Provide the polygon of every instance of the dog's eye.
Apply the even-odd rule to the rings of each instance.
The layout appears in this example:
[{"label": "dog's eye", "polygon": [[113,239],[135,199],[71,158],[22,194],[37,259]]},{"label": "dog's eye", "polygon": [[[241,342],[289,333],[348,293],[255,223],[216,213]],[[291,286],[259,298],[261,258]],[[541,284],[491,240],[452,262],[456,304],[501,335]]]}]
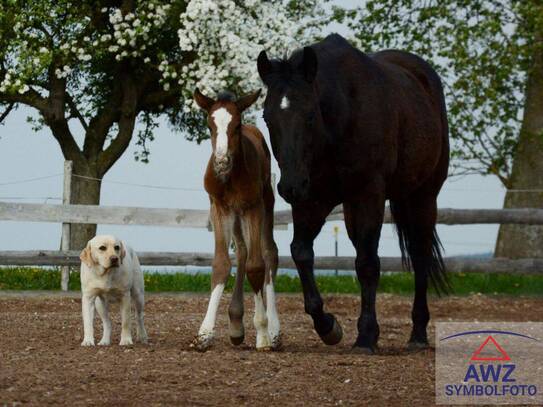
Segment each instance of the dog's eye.
[{"label": "dog's eye", "polygon": [[104,251],[107,249],[106,246],[101,246],[100,245],[99,250]]},{"label": "dog's eye", "polygon": [[115,251],[119,251],[120,247],[117,245],[118,246],[114,246]]}]

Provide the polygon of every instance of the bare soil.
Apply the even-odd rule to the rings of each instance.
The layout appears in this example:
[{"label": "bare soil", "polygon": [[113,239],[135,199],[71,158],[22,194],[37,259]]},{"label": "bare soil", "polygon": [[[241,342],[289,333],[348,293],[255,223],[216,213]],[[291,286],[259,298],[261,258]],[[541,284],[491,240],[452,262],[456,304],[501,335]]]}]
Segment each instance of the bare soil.
[{"label": "bare soil", "polygon": [[[404,347],[409,335],[411,298],[382,294],[378,297],[378,311],[381,333],[379,354],[371,356],[349,353],[355,338],[359,301],[356,296],[338,295],[326,297],[326,308],[337,315],[346,335],[339,345],[330,348],[322,344],[313,330],[310,318],[304,314],[302,295],[279,295],[278,300],[283,332],[284,349],[277,352],[257,352],[254,347],[255,339],[252,323],[252,296],[246,296],[246,343],[238,347],[230,345],[227,332],[227,298],[223,299],[218,320],[216,343],[211,350],[201,354],[190,346],[206,308],[208,297],[199,295],[147,295],[146,324],[151,343],[146,345],[81,348],[82,328],[79,296],[75,293],[64,295],[49,293],[1,293],[0,298],[0,404],[61,405],[250,405],[410,405],[425,406],[434,404],[434,349],[410,353]],[[454,321],[489,320],[512,321],[542,320],[543,299],[475,296],[431,299],[432,320],[429,334],[433,339],[435,321]],[[114,320],[113,341],[118,344],[120,328],[118,306],[111,311]],[[97,318],[95,336],[98,343],[101,328]]]}]

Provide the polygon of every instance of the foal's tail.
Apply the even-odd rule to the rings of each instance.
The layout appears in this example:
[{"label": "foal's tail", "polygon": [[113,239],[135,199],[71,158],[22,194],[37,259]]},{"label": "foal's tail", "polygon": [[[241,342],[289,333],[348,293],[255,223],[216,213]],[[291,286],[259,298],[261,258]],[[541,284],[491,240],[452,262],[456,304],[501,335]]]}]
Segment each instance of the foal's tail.
[{"label": "foal's tail", "polygon": [[418,211],[410,211],[409,205],[390,201],[390,207],[397,231],[403,264],[406,269],[414,268],[415,273],[426,273],[426,274],[435,290],[438,295],[450,293],[452,290],[445,267],[442,255],[442,251],[443,247],[435,228],[435,224],[429,224],[428,219],[422,219],[426,214],[422,214]]}]

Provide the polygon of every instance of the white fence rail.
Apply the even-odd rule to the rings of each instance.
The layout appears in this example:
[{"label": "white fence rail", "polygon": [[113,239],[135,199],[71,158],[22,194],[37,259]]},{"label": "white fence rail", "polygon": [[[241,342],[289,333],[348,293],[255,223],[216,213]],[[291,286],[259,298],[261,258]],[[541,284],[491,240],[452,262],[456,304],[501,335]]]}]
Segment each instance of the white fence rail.
[{"label": "white fence rail", "polygon": [[[448,271],[453,272],[518,273],[543,273],[543,259],[466,258],[456,257],[445,258],[445,264]],[[80,263],[78,251],[0,251],[0,265],[25,266],[76,266]],[[209,253],[144,252],[139,252],[138,255],[141,265],[164,266],[211,266],[213,255]],[[330,256],[328,257],[315,257],[315,269],[334,270],[354,270],[354,257],[338,257]],[[396,272],[403,270],[401,259],[394,257],[380,257],[381,271]],[[279,268],[295,269],[295,265],[290,256],[279,256]],[[232,263],[236,265],[236,259],[232,255]]]},{"label": "white fence rail", "polygon": [[[7,221],[16,221],[62,223],[77,223],[156,226],[167,227],[196,228],[207,228],[209,224],[209,214],[208,210],[157,208],[129,207],[97,206],[93,205],[60,205],[0,202],[0,220]],[[522,224],[543,225],[543,209],[453,209],[446,208],[438,210],[438,223],[450,225],[481,224]],[[292,222],[291,210],[275,211],[275,225],[284,225]],[[327,220],[343,220],[342,206],[338,206],[332,211]],[[393,223],[388,207],[385,216],[385,223]]]}]

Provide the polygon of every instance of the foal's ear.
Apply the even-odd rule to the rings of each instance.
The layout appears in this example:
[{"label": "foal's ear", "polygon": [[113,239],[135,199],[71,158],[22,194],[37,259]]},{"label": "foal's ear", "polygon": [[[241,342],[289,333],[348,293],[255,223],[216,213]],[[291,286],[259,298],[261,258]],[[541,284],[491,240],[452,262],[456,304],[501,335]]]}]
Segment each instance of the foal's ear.
[{"label": "foal's ear", "polygon": [[269,60],[265,51],[261,51],[258,57],[257,62],[257,67],[260,77],[265,84],[268,85],[268,82],[269,76],[272,72],[273,67],[271,61]]},{"label": "foal's ear", "polygon": [[301,65],[301,69],[304,77],[307,82],[312,83],[316,76],[318,65],[317,56],[314,50],[310,47],[304,47],[303,52],[303,59]]},{"label": "foal's ear", "polygon": [[259,90],[255,92],[241,97],[235,102],[238,109],[240,113],[247,109],[249,107],[254,103],[255,103],[261,93],[261,89],[259,89]]},{"label": "foal's ear", "polygon": [[215,102],[215,100],[204,95],[200,92],[198,88],[196,88],[194,92],[194,99],[200,108],[201,108],[206,111],[209,111]]},{"label": "foal's ear", "polygon": [[91,248],[91,246],[90,241],[82,251],[79,256],[81,261],[89,267],[93,267],[95,263],[92,257]]}]

